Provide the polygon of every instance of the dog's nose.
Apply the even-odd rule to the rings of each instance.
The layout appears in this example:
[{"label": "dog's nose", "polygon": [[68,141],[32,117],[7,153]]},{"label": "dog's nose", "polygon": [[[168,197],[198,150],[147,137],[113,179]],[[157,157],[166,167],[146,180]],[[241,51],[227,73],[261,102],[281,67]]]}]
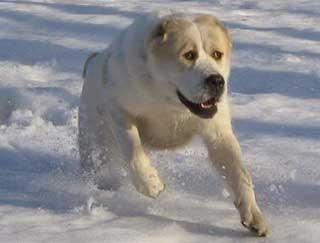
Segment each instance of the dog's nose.
[{"label": "dog's nose", "polygon": [[221,75],[217,74],[213,75],[211,75],[206,78],[205,81],[206,85],[210,88],[216,89],[219,90],[223,90],[225,84],[225,80],[224,79]]}]

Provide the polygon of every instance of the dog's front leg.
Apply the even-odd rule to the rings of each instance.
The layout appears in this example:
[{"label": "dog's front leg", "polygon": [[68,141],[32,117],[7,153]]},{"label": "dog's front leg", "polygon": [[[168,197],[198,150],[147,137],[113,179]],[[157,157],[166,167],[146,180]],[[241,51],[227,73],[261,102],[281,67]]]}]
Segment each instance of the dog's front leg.
[{"label": "dog's front leg", "polygon": [[267,223],[256,202],[255,195],[251,178],[248,172],[241,163],[241,150],[238,142],[231,129],[227,132],[219,133],[214,136],[209,135],[205,137],[205,141],[208,151],[209,156],[214,166],[226,181],[234,196],[235,201],[234,202],[236,207],[239,211],[242,224],[249,229],[260,236],[264,236],[268,234],[269,231]]},{"label": "dog's front leg", "polygon": [[[100,188],[113,188],[109,184],[117,180],[117,174],[109,168],[118,167],[114,165],[121,165],[129,169],[130,175],[137,190],[147,196],[155,198],[164,190],[164,186],[159,177],[155,168],[151,166],[150,160],[144,151],[140,138],[138,130],[134,122],[130,117],[115,106],[110,104],[108,105],[105,104],[97,106],[96,113],[93,108],[90,113],[86,113],[86,110],[81,109],[79,130],[80,132],[79,141],[82,163],[87,170],[93,169],[95,173],[95,178],[96,182]],[[89,119],[83,119],[86,115]]]},{"label": "dog's front leg", "polygon": [[131,154],[128,159],[130,168],[131,176],[134,184],[137,190],[143,194],[152,198],[156,198],[165,188],[165,187],[158,175],[157,170],[153,167],[151,165],[149,157],[146,154],[141,143],[138,131],[135,126],[131,126],[130,130],[127,131],[127,134],[130,139],[132,147]]},{"label": "dog's front leg", "polygon": [[106,157],[113,156],[111,157],[116,157],[121,160],[124,165],[128,168],[134,185],[139,192],[149,197],[156,198],[164,189],[164,185],[159,177],[155,168],[151,166],[150,161],[143,148],[140,138],[138,130],[133,120],[125,114],[124,114],[119,110],[113,111],[103,113],[104,118],[108,118],[105,123],[106,126],[103,130],[106,135],[105,144],[106,150]]}]

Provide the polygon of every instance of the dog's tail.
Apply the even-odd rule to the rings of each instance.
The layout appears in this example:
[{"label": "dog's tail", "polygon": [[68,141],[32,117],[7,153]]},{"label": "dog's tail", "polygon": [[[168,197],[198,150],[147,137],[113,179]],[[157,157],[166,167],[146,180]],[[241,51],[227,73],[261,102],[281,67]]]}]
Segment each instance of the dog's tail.
[{"label": "dog's tail", "polygon": [[96,52],[91,54],[87,57],[87,58],[84,65],[82,76],[84,78],[86,77],[86,73],[87,67],[91,59],[95,57],[100,53]]}]

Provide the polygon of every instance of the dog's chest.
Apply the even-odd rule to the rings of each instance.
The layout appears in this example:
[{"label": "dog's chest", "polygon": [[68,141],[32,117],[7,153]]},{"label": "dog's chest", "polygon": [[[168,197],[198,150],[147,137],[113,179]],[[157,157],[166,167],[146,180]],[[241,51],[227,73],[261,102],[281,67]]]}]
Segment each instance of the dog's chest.
[{"label": "dog's chest", "polygon": [[145,144],[153,148],[162,149],[166,149],[175,148],[183,145],[190,141],[197,131],[197,126],[196,122],[192,119],[184,117],[176,116],[171,116],[163,114],[162,116],[158,116],[151,118],[144,118],[138,119],[138,127],[140,136],[143,144]]}]

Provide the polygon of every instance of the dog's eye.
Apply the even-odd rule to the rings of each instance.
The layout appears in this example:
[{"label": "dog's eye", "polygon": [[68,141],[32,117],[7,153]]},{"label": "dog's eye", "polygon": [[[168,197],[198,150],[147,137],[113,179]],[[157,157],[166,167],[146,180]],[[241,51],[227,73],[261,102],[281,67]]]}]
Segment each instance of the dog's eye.
[{"label": "dog's eye", "polygon": [[221,60],[221,59],[223,55],[223,53],[219,51],[216,50],[212,52],[212,57],[216,60]]},{"label": "dog's eye", "polygon": [[187,52],[183,55],[186,60],[190,61],[194,61],[197,57],[197,52],[193,51],[189,51]]}]

